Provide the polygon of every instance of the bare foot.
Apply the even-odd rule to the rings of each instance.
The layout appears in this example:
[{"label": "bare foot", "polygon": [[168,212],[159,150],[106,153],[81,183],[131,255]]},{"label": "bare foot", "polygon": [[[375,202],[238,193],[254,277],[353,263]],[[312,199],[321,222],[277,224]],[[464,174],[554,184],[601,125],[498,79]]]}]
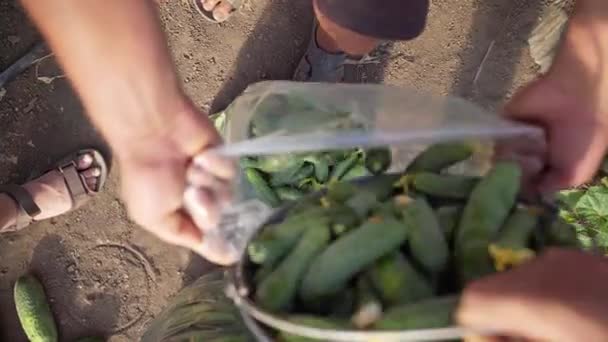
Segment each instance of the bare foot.
[{"label": "bare foot", "polygon": [[235,9],[229,1],[225,0],[196,0],[201,2],[203,8],[207,11],[213,13],[213,16],[216,21],[221,22],[225,21]]},{"label": "bare foot", "polygon": [[[25,184],[23,186],[31,195],[35,203],[39,206],[41,213],[35,217],[37,221],[60,215],[69,211],[72,207],[72,203],[69,191],[66,185],[63,175],[58,170],[53,170],[46,173],[40,177]],[[76,168],[80,174],[84,177],[87,184],[90,189],[95,191],[99,190],[97,185],[102,171],[97,167],[92,167],[93,163],[93,157],[89,154],[83,154],[76,159]]]}]

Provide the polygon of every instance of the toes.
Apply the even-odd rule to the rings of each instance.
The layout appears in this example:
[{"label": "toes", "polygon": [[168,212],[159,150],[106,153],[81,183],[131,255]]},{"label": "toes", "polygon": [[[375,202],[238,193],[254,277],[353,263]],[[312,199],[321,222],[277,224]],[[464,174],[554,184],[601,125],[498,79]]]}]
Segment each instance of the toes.
[{"label": "toes", "polygon": [[92,167],[81,172],[81,175],[88,179],[89,178],[96,178],[100,176],[101,175],[101,171],[100,168],[96,167]]},{"label": "toes", "polygon": [[90,154],[86,153],[79,156],[78,157],[76,162],[76,166],[78,170],[85,170],[91,167],[93,163],[94,157]]},{"label": "toes", "polygon": [[93,178],[95,177],[91,178],[85,178],[85,182],[86,182],[88,188],[92,190],[93,190],[97,189],[97,185],[98,183],[97,178]]},{"label": "toes", "polygon": [[216,21],[221,22],[225,21],[229,17],[231,13],[234,9],[231,4],[231,3],[227,1],[223,1],[223,2],[216,6],[214,10],[213,11],[213,16]]},{"label": "toes", "polygon": [[221,0],[201,0],[203,8],[207,11],[212,11],[215,7]]}]

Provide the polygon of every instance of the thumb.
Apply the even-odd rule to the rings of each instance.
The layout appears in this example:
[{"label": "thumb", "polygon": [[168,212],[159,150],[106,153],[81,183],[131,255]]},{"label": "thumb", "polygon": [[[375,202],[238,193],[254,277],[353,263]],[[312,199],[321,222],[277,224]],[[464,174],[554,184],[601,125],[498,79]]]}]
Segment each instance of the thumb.
[{"label": "thumb", "polygon": [[505,105],[504,110],[505,115],[513,119],[540,124],[542,125],[549,117],[557,113],[561,113],[564,109],[562,105],[563,99],[563,95],[559,89],[543,78],[539,78],[517,91],[510,101]]}]

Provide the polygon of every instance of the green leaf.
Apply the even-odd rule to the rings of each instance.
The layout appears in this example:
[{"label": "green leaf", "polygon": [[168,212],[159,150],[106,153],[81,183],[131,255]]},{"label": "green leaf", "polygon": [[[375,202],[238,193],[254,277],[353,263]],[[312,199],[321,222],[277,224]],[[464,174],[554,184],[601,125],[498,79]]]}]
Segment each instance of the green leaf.
[{"label": "green leaf", "polygon": [[602,223],[608,224],[608,188],[603,186],[591,186],[586,192],[576,203],[573,210],[582,218],[591,220],[599,224]]},{"label": "green leaf", "polygon": [[572,210],[576,205],[580,199],[585,193],[585,191],[581,189],[572,189],[570,190],[565,190],[558,193],[558,198],[557,198],[560,203],[563,207],[565,205],[568,209]]},{"label": "green leaf", "polygon": [[210,115],[209,118],[212,122],[219,133],[223,136],[225,132],[226,120],[226,113],[223,111],[218,113]]},{"label": "green leaf", "polygon": [[575,224],[578,233],[579,239],[585,247],[591,247],[596,246],[605,250],[608,249],[608,187],[599,185],[589,187],[576,201],[576,198],[582,190],[574,194],[569,194],[563,202],[566,207],[570,204],[571,208],[562,208],[560,215],[569,222]]}]

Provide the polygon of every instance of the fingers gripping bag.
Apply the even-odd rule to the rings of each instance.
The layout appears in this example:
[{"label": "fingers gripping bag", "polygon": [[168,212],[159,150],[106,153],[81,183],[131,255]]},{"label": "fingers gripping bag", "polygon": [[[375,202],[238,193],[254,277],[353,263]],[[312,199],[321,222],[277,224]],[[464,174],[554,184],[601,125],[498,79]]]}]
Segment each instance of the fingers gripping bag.
[{"label": "fingers gripping bag", "polygon": [[428,341],[460,339],[470,332],[454,325],[452,319],[459,293],[468,281],[524,263],[545,246],[578,247],[572,227],[554,218],[555,208],[546,204],[525,202],[518,197],[522,170],[513,162],[492,162],[494,143],[508,141],[544,143],[543,133],[539,128],[506,120],[460,98],[424,94],[408,89],[379,85],[327,84],[270,81],[252,85],[223,112],[212,117],[226,142],[213,152],[239,161],[239,175],[234,188],[234,203],[223,211],[220,225],[204,230],[208,243],[223,244],[222,250],[230,250],[233,264],[227,271],[227,294],[234,302],[244,325],[257,341]]}]

